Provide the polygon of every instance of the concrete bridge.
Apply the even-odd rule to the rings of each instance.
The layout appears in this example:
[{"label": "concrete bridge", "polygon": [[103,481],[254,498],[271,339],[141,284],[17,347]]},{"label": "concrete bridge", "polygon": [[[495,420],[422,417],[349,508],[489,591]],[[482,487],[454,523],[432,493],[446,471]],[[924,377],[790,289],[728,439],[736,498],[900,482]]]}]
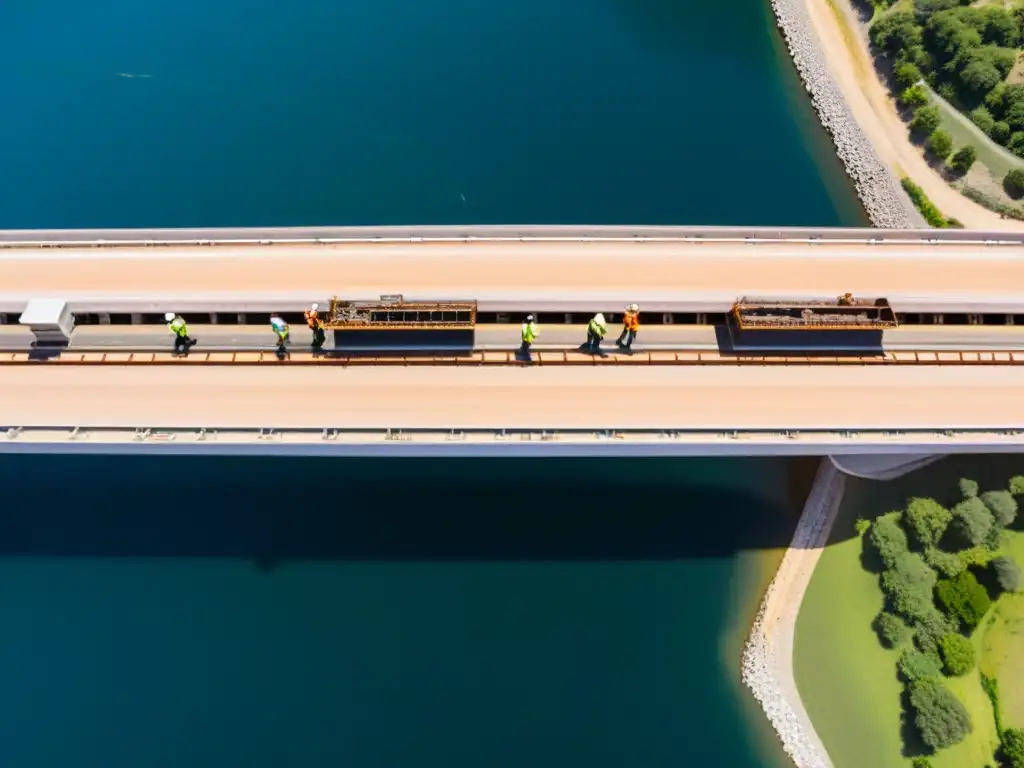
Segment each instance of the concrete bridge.
[{"label": "concrete bridge", "polygon": [[[9,427],[0,450],[94,450],[376,454],[569,455],[756,455],[760,454],[903,455],[894,462],[843,458],[845,470],[881,476],[894,466],[959,451],[1016,451],[1022,449],[1024,366],[985,365],[901,368],[866,366],[575,367],[390,368],[320,367],[240,368],[184,364],[168,367],[41,365],[4,369],[0,375],[0,423]],[[802,297],[854,294],[885,296],[902,317],[967,318],[967,326],[1001,321],[1010,348],[1024,343],[1024,234],[949,230],[899,231],[866,230],[577,227],[405,227],[397,228],[0,232],[0,314],[13,323],[30,298],[63,298],[78,312],[142,324],[165,310],[222,318],[271,311],[296,311],[335,294],[362,301],[397,292],[414,299],[477,299],[480,308],[514,324],[521,312],[578,314],[615,311],[634,301],[650,316],[690,313],[697,327],[744,295]],[[968,348],[982,338],[961,327],[955,344]]]}]

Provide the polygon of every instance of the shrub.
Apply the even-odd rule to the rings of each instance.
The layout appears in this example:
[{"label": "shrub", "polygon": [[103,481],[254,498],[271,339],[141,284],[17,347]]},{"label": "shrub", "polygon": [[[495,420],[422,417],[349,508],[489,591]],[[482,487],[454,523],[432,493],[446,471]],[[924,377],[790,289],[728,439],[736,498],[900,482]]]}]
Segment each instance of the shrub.
[{"label": "shrub", "polygon": [[904,89],[898,98],[901,104],[907,107],[914,108],[928,104],[929,100],[928,94],[925,88],[920,85],[915,85]]},{"label": "shrub", "polygon": [[910,499],[902,519],[908,530],[919,544],[925,548],[933,546],[941,539],[951,521],[953,516],[950,511],[931,498],[920,498],[916,497]]},{"label": "shrub", "polygon": [[1011,198],[1018,199],[1024,196],[1024,169],[1013,169],[1007,173],[1004,178],[1003,185],[1005,190]]},{"label": "shrub", "polygon": [[901,179],[901,185],[917,208],[930,226],[938,228],[943,228],[948,226],[948,222],[924,193],[922,189],[906,176]]},{"label": "shrub", "polygon": [[966,570],[956,577],[939,581],[936,587],[936,595],[946,614],[951,620],[959,620],[968,631],[973,630],[980,622],[991,605],[991,601],[987,592],[971,571]]},{"label": "shrub", "polygon": [[900,87],[905,89],[915,85],[922,79],[922,74],[919,68],[913,62],[904,62],[896,67],[894,73],[894,78],[896,82]]},{"label": "shrub", "polygon": [[941,640],[939,645],[946,673],[955,676],[961,676],[973,669],[975,662],[975,654],[974,647],[971,641],[959,634],[952,633],[944,636]]},{"label": "shrub", "polygon": [[882,611],[875,620],[876,629],[882,642],[886,647],[895,648],[910,639],[912,632],[911,628],[898,616],[886,611]]},{"label": "shrub", "polygon": [[915,618],[913,622],[915,646],[923,653],[935,659],[937,663],[941,663],[939,648],[939,643],[945,635],[956,631],[956,625],[952,622],[937,608],[933,605],[921,616]]},{"label": "shrub", "polygon": [[920,554],[913,552],[905,552],[896,557],[893,567],[883,572],[881,579],[882,587],[897,613],[912,619],[926,616],[930,611],[934,611],[933,592],[938,576],[925,562]]},{"label": "shrub", "polygon": [[1002,590],[1006,592],[1015,592],[1020,590],[1023,581],[1021,568],[1013,558],[1004,555],[995,558],[991,561],[990,566],[995,574],[997,582]]},{"label": "shrub", "polygon": [[1005,145],[1009,139],[1011,134],[1011,129],[1008,123],[1004,121],[996,121],[989,132],[989,136],[995,141],[1000,144]]},{"label": "shrub", "polygon": [[940,123],[940,115],[937,107],[933,105],[922,106],[915,110],[913,118],[910,125],[912,131],[924,136],[930,136],[938,127]]},{"label": "shrub", "polygon": [[878,553],[886,568],[892,568],[895,561],[899,555],[908,551],[908,542],[906,534],[900,524],[901,512],[891,512],[877,518],[872,524],[869,533],[869,541]]},{"label": "shrub", "polygon": [[[979,492],[979,484],[975,481],[968,478],[961,478],[958,483],[962,498],[965,500],[971,498],[977,497]],[[968,149],[966,146],[964,149]]]},{"label": "shrub", "polygon": [[1002,527],[1010,526],[1016,518],[1018,511],[1018,503],[1009,491],[987,491],[979,497],[992,514],[996,524]]},{"label": "shrub", "polygon": [[984,543],[995,522],[991,512],[980,498],[969,498],[959,503],[953,510],[953,516],[952,527],[958,539],[963,546],[976,546]]},{"label": "shrub", "polygon": [[914,768],[932,768],[932,763],[927,757],[919,756],[914,758],[913,758],[911,766]]},{"label": "shrub", "polygon": [[985,106],[979,106],[969,114],[971,119],[986,135],[990,133],[995,122],[995,120],[990,111]]},{"label": "shrub", "polygon": [[913,648],[907,648],[901,653],[897,665],[900,676],[909,683],[913,683],[919,680],[931,677],[937,678],[941,676],[940,665],[927,655]]},{"label": "shrub", "polygon": [[936,750],[946,748],[962,741],[972,730],[972,724],[968,713],[958,698],[939,680],[933,677],[926,677],[912,684],[910,691],[910,702],[915,714],[915,723],[925,744]]},{"label": "shrub", "polygon": [[1009,482],[1009,489],[1010,493],[1016,496],[1019,495],[1024,495],[1024,476],[1020,475],[1011,478]]},{"label": "shrub", "polygon": [[942,576],[946,578],[951,578],[956,576],[965,569],[966,565],[957,554],[946,552],[936,547],[930,547],[926,549],[924,554],[926,562]]},{"label": "shrub", "polygon": [[1012,728],[1003,731],[1001,741],[1001,747],[1004,758],[1012,768],[1024,768],[1024,728]]}]

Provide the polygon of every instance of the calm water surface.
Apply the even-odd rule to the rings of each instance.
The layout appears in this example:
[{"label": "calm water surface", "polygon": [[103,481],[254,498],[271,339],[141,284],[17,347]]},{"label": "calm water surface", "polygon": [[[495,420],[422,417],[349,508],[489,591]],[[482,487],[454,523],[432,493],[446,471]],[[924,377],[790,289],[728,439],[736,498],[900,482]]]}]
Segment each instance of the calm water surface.
[{"label": "calm water surface", "polygon": [[90,227],[457,223],[613,223],[811,225],[863,224],[866,220],[774,31],[767,0],[521,0],[496,4],[469,0],[301,0],[289,4],[278,0],[95,0],[9,0],[0,10],[5,42],[0,48],[0,91],[8,108],[0,125],[0,227]]},{"label": "calm water surface", "polygon": [[783,546],[793,526],[781,461],[475,461],[225,460],[2,457],[0,481],[7,490],[0,526],[0,755],[5,766],[131,768],[329,766],[476,768],[480,766],[591,767],[712,765],[753,768],[771,764],[778,752],[752,718],[739,689],[737,647],[722,636],[745,624],[765,574],[755,575],[743,560],[756,548]]},{"label": "calm water surface", "polygon": [[[407,463],[1,458],[5,511],[0,521],[0,763],[6,767],[351,766],[381,768],[765,766],[780,756],[738,686],[737,643],[767,575],[756,553],[786,544],[791,527],[781,463],[759,461]],[[456,223],[601,223],[857,225],[867,221],[774,33],[766,0],[526,0],[494,4],[465,0],[275,1],[12,0],[1,7],[0,91],[7,109],[0,125],[0,228]]]}]

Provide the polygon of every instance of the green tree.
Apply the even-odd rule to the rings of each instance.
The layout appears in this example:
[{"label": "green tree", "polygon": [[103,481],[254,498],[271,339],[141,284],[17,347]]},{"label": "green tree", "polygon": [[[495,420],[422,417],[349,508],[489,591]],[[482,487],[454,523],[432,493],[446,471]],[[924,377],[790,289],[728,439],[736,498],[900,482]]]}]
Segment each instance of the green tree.
[{"label": "green tree", "polygon": [[921,106],[915,111],[911,124],[911,130],[916,133],[924,136],[928,136],[939,127],[940,119],[939,109],[933,105]]},{"label": "green tree", "polygon": [[875,619],[876,629],[882,642],[886,647],[893,648],[901,645],[911,638],[913,631],[899,616],[883,610]]},{"label": "green tree", "polygon": [[905,681],[912,683],[925,678],[942,676],[940,666],[929,656],[913,648],[907,648],[900,655],[897,665],[899,673]]},{"label": "green tree", "polygon": [[872,24],[869,31],[869,37],[872,44],[887,53],[894,54],[921,44],[922,32],[921,27],[916,23],[912,14],[904,12],[896,12],[882,17]]},{"label": "green tree", "polygon": [[1001,742],[1001,748],[1004,758],[1011,768],[1024,768],[1024,728],[1011,728],[1003,731]]},{"label": "green tree", "polygon": [[935,590],[939,603],[948,617],[954,621],[959,620],[968,631],[972,631],[981,621],[991,604],[990,596],[971,571],[965,570],[956,577],[938,581]]},{"label": "green tree", "polygon": [[922,74],[917,65],[912,62],[907,61],[900,64],[894,69],[894,80],[903,89],[909,88],[919,83],[922,79]]},{"label": "green tree", "polygon": [[910,499],[902,518],[908,530],[919,545],[926,548],[935,545],[942,537],[953,517],[950,511],[931,498],[914,497]]},{"label": "green tree", "polygon": [[960,82],[969,92],[976,96],[984,95],[997,85],[1004,78],[991,61],[976,59],[968,62],[960,72]]},{"label": "green tree", "polygon": [[901,512],[891,512],[877,518],[872,524],[868,535],[869,541],[878,553],[884,565],[888,568],[892,568],[897,557],[908,551],[908,543],[906,534],[900,524]]},{"label": "green tree", "polygon": [[992,514],[996,524],[1002,527],[1006,527],[1012,524],[1018,515],[1018,503],[1009,491],[988,491],[980,495],[982,501]]},{"label": "green tree", "polygon": [[982,10],[985,26],[983,37],[985,42],[1008,48],[1016,48],[1020,42],[1021,28],[1016,18],[1003,8],[996,5],[986,7]]},{"label": "green tree", "polygon": [[987,134],[991,132],[993,126],[995,121],[990,111],[984,106],[979,106],[970,113],[971,120],[983,131]]},{"label": "green tree", "polygon": [[934,611],[933,592],[938,576],[925,562],[921,555],[915,552],[904,552],[896,557],[892,568],[884,571],[881,577],[881,585],[897,613],[912,620],[927,615],[930,611]]},{"label": "green tree", "polygon": [[943,637],[940,642],[940,648],[945,670],[947,674],[955,676],[962,676],[975,667],[975,654],[974,647],[971,641],[959,634],[951,633]]},{"label": "green tree", "polygon": [[1008,141],[1011,134],[1010,126],[1004,121],[1000,120],[995,122],[989,132],[990,137],[996,142],[1003,145]]},{"label": "green tree", "polygon": [[974,546],[984,543],[994,523],[992,514],[980,498],[968,498],[956,505],[953,510],[952,529],[963,546]]},{"label": "green tree", "polygon": [[910,690],[910,702],[915,714],[915,724],[920,732],[923,742],[933,749],[939,750],[961,742],[973,729],[970,717],[960,700],[938,679],[930,676],[919,680],[912,684]]},{"label": "green tree", "polygon": [[936,668],[941,668],[942,660],[939,647],[942,637],[957,630],[957,625],[950,621],[936,607],[932,606],[922,615],[916,618],[913,623],[914,635],[914,646],[922,653],[932,660]]},{"label": "green tree", "polygon": [[933,768],[932,762],[926,757],[919,756],[914,758],[913,758],[911,766],[913,768]]},{"label": "green tree", "polygon": [[1004,97],[1008,87],[1006,83],[1002,83],[997,86],[985,96],[984,101],[985,108],[991,113],[995,119],[1001,119],[1005,109]]},{"label": "green tree", "polygon": [[1006,592],[1015,592],[1019,591],[1024,583],[1024,578],[1020,567],[1012,557],[1004,555],[995,558],[991,561],[990,566],[996,577],[997,582],[1002,590]]},{"label": "green tree", "polygon": [[1004,178],[1003,185],[1005,190],[1012,198],[1017,199],[1024,197],[1024,169],[1013,169],[1008,172]]},{"label": "green tree", "polygon": [[901,104],[909,108],[914,108],[928,104],[929,100],[928,94],[925,88],[921,85],[914,85],[905,89],[898,97]]},{"label": "green tree", "polygon": [[948,578],[954,577],[964,570],[966,566],[961,558],[957,554],[946,552],[934,546],[925,549],[924,554],[926,562],[942,576]]},{"label": "green tree", "polygon": [[976,160],[977,156],[976,149],[972,146],[968,145],[961,148],[954,154],[950,162],[952,168],[961,174],[966,174],[970,169]]},{"label": "green tree", "polygon": [[941,129],[936,129],[929,137],[926,143],[926,147],[929,153],[934,157],[938,159],[945,160],[952,151],[953,145],[952,137],[945,131]]},{"label": "green tree", "polygon": [[[961,478],[958,482],[958,486],[962,497],[964,500],[978,496],[979,490],[979,484],[974,480],[967,478]],[[968,149],[966,146],[964,149]]]},{"label": "green tree", "polygon": [[1020,495],[1024,495],[1024,475],[1018,475],[1011,478],[1009,482],[1009,487],[1010,493],[1016,496]]}]

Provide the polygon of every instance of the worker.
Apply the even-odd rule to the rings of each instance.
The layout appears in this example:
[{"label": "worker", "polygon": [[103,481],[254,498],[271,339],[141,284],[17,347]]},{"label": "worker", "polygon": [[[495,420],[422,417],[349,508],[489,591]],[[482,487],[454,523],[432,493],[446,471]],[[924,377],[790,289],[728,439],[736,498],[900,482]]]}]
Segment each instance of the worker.
[{"label": "worker", "polygon": [[309,310],[305,311],[305,320],[313,335],[313,341],[312,345],[315,350],[319,350],[323,345],[325,341],[325,325],[318,312],[318,304],[314,302]]},{"label": "worker", "polygon": [[286,349],[285,345],[288,343],[290,331],[286,323],[279,315],[273,314],[270,319],[272,328],[276,335],[278,340],[277,354],[283,357],[286,353]]},{"label": "worker", "polygon": [[852,306],[854,302],[853,294],[848,292],[837,298],[839,306]]},{"label": "worker", "polygon": [[518,353],[518,357],[527,362],[532,362],[531,347],[539,334],[533,315],[528,315],[522,325],[521,332],[521,346]]},{"label": "worker", "polygon": [[587,342],[584,346],[589,353],[603,356],[607,356],[601,349],[600,344],[607,332],[607,328],[605,324],[605,319],[602,313],[598,313],[588,324],[588,333]]},{"label": "worker", "polygon": [[637,304],[631,304],[627,308],[623,318],[623,330],[617,341],[617,346],[625,352],[630,353],[632,344],[635,340],[639,325],[639,309]]},{"label": "worker", "polygon": [[188,350],[196,344],[196,340],[188,336],[186,323],[182,317],[171,312],[167,312],[164,317],[168,324],[168,329],[175,335],[174,348],[174,353],[178,355],[187,354]]}]

